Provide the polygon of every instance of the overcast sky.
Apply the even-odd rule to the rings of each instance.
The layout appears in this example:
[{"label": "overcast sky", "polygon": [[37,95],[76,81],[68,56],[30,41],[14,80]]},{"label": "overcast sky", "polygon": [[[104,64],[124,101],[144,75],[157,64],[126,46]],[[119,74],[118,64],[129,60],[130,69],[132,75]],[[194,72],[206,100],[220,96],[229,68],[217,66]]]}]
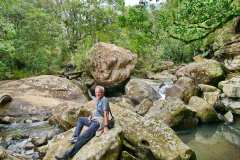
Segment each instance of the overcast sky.
[{"label": "overcast sky", "polygon": [[125,0],[125,4],[128,5],[134,5],[138,4],[139,0]]},{"label": "overcast sky", "polygon": [[[128,5],[135,5],[139,3],[139,0],[125,0],[125,4]],[[159,4],[160,2],[164,2],[167,0],[159,0]],[[155,0],[151,0],[153,1],[149,3],[155,3]]]}]

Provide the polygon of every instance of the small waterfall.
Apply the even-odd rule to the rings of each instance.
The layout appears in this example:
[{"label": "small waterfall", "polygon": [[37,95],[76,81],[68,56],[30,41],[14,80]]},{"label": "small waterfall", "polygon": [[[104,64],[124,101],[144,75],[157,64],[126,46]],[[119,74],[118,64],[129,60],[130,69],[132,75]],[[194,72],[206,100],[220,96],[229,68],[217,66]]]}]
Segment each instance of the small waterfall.
[{"label": "small waterfall", "polygon": [[159,96],[160,94],[160,99],[163,100],[166,98],[166,90],[167,88],[171,88],[173,85],[173,81],[167,81],[163,82],[159,87],[158,90]]}]

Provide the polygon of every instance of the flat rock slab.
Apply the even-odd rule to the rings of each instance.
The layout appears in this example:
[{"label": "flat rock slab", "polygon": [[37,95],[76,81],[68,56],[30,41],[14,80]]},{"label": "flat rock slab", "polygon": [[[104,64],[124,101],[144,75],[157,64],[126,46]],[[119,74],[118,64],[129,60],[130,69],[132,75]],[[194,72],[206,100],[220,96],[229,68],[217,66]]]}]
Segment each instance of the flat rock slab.
[{"label": "flat rock slab", "polygon": [[83,103],[87,102],[87,98],[84,95],[82,90],[76,85],[67,79],[55,76],[49,75],[43,75],[41,76],[33,77],[19,80],[6,82],[0,85],[0,94],[9,94],[13,98],[12,102],[0,107],[0,115],[20,116],[28,114],[42,114],[40,115],[51,113],[54,109],[59,108],[60,104],[69,103]]},{"label": "flat rock slab", "polygon": [[[117,160],[119,154],[120,154],[121,145],[120,135],[122,130],[121,130],[120,126],[118,126],[113,129],[109,130],[109,132],[98,137],[96,136],[92,139],[80,149],[80,150],[73,158],[73,160]],[[56,136],[48,145],[48,150],[46,155],[43,160],[50,160],[54,159],[55,155],[61,155],[67,150],[73,146],[67,141],[71,138],[71,137],[75,128]]]}]

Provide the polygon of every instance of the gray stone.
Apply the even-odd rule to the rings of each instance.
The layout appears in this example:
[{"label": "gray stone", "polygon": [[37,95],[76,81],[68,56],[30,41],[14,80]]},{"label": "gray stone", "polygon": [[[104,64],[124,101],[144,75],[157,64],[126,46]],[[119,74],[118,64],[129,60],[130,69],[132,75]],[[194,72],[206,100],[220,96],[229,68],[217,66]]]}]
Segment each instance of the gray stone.
[{"label": "gray stone", "polygon": [[226,96],[233,98],[240,98],[240,77],[235,77],[229,80],[223,81],[222,80],[219,84],[219,88],[221,88]]},{"label": "gray stone", "polygon": [[146,99],[142,100],[140,104],[136,106],[136,113],[138,113],[140,115],[144,116],[149,110],[153,105],[153,101],[149,99]]},{"label": "gray stone", "polygon": [[234,118],[232,113],[233,112],[229,111],[223,116],[225,117],[227,122],[229,123],[233,123],[234,122]]},{"label": "gray stone", "polygon": [[166,97],[176,97],[180,98],[186,103],[188,103],[189,100],[192,96],[196,95],[197,91],[197,89],[195,85],[193,80],[191,78],[185,77],[180,77],[176,82],[173,87],[169,88],[166,89]]},{"label": "gray stone", "polygon": [[125,88],[126,96],[130,98],[132,100],[138,104],[145,98],[151,99],[153,101],[158,99],[159,97],[159,96],[155,89],[150,85],[143,79],[131,79],[127,84]]},{"label": "gray stone", "polygon": [[[89,141],[88,143],[83,146],[80,150],[73,158],[73,160],[79,160],[77,159],[86,160],[104,160],[102,159],[111,160],[117,160],[118,157],[120,153],[121,143],[120,137],[121,131],[120,125],[116,125],[116,127],[112,129],[107,133],[100,136],[96,136]],[[68,141],[68,139],[72,136],[73,132],[73,129],[56,136],[52,141],[50,141],[48,150],[45,157],[44,156],[44,160],[48,160],[53,159],[55,155],[62,155],[65,151],[71,147],[71,145]]]},{"label": "gray stone", "polygon": [[224,98],[222,99],[221,100],[222,104],[224,105],[226,109],[231,111],[235,114],[236,114],[240,115],[240,100],[238,99]]},{"label": "gray stone", "polygon": [[159,121],[159,120],[162,121],[169,126],[173,128],[182,128],[180,129],[187,128],[191,128],[196,127],[198,122],[196,117],[196,113],[193,111],[186,105],[184,103],[181,99],[174,97],[169,97],[165,100],[161,100],[155,101],[153,106],[151,107],[149,111],[145,116],[146,119],[153,119]]},{"label": "gray stone", "polygon": [[201,122],[214,122],[219,121],[219,120],[215,111],[213,105],[208,104],[207,101],[206,101],[202,98],[195,96],[191,97],[191,98],[189,102],[189,107],[191,107],[193,111],[195,111],[196,112],[198,117],[200,118]]},{"label": "gray stone", "polygon": [[209,59],[211,60],[205,60],[201,62],[194,62],[187,65],[179,69],[176,73],[176,74],[178,77],[185,76],[192,78],[196,84],[204,84],[215,83],[224,76],[224,72],[222,66],[220,62],[213,60]]}]

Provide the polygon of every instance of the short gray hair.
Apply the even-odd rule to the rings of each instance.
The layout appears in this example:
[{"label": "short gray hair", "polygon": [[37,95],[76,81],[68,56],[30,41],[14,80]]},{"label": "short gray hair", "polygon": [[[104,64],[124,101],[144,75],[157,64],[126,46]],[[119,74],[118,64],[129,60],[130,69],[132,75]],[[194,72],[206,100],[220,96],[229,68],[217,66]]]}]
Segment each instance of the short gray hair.
[{"label": "short gray hair", "polygon": [[98,89],[102,92],[104,93],[105,92],[105,88],[102,86],[98,85],[95,87],[95,91]]}]

